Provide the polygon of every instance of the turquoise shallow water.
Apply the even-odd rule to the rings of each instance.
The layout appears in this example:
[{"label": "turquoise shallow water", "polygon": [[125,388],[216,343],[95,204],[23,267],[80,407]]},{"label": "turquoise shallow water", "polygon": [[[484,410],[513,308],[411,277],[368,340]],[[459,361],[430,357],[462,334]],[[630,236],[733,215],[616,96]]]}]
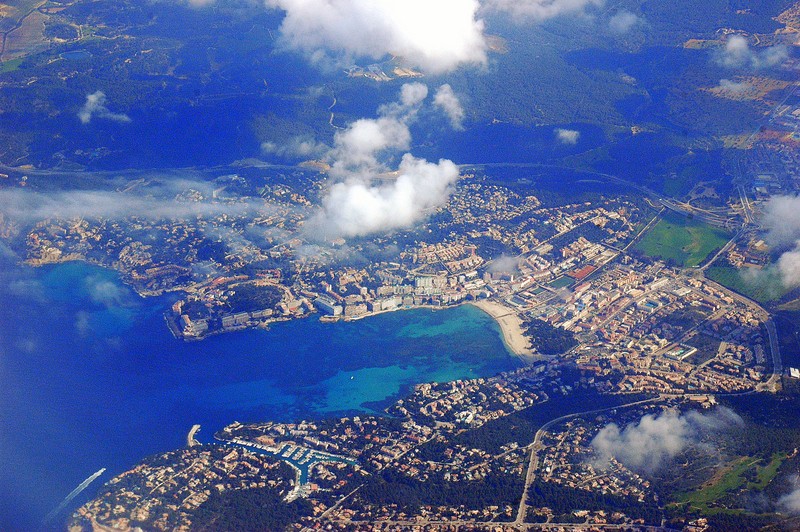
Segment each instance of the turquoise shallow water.
[{"label": "turquoise shallow water", "polygon": [[213,432],[231,421],[287,420],[353,413],[378,413],[417,383],[492,375],[516,367],[519,362],[505,350],[497,324],[480,310],[468,306],[439,311],[413,310],[384,314],[355,322],[327,324],[313,318],[274,325],[269,331],[254,330],[212,337],[201,342],[186,343],[173,339],[163,321],[163,312],[170,302],[169,298],[141,299],[120,283],[115,273],[78,262],[35,270],[6,265],[0,271],[0,385],[0,529],[34,526],[86,477],[105,466],[109,471],[74,502],[85,500],[100,484],[145,456],[181,446],[192,423],[202,424],[201,439],[208,440]]}]

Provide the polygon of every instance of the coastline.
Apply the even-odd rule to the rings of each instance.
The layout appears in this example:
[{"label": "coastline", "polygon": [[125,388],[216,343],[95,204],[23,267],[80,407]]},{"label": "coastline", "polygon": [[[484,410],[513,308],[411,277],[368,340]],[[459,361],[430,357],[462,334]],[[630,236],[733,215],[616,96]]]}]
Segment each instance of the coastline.
[{"label": "coastline", "polygon": [[[370,312],[357,316],[350,317],[338,316],[334,317],[325,315],[319,317],[320,321],[330,324],[340,322],[355,322],[382,314],[407,310],[426,309],[436,311],[466,305],[474,306],[491,317],[500,326],[503,343],[509,352],[520,359],[524,363],[529,363],[539,357],[532,349],[530,341],[523,333],[521,320],[515,310],[499,302],[483,299],[485,300],[460,302],[454,305],[440,306],[427,304],[408,307],[402,306],[395,308]],[[172,325],[170,329],[174,336],[185,341],[200,341],[210,336],[252,328],[254,326],[245,326],[229,329],[222,329],[209,332],[200,337],[186,337],[177,331]],[[169,326],[172,322],[170,317],[165,315],[165,320]],[[273,321],[288,321],[292,318],[284,318]]]},{"label": "coastline", "polygon": [[473,301],[465,303],[476,307],[492,317],[498,324],[502,332],[503,340],[509,350],[519,357],[524,357],[528,358],[533,356],[529,339],[524,336],[522,329],[522,321],[514,310],[498,302],[484,299],[485,300]]},{"label": "coastline", "polygon": [[[491,316],[500,327],[504,344],[509,351],[524,362],[529,362],[537,355],[532,351],[530,341],[522,334],[522,321],[513,309],[499,302],[485,299],[477,301],[461,301],[455,304],[441,306],[428,304],[418,305],[407,307],[402,306],[395,308],[370,312],[362,315],[351,317],[340,316],[336,317],[320,316],[321,321],[333,323],[339,321],[355,321],[386,313],[414,309],[422,309],[439,310],[456,307],[465,304],[474,306]],[[155,292],[139,290],[125,278],[125,273],[107,265],[79,256],[69,256],[54,260],[46,261],[29,259],[22,262],[26,266],[37,268],[49,265],[58,265],[73,262],[80,262],[114,272],[119,276],[121,282],[132,289],[140,297],[145,298],[159,296],[166,292],[181,291],[182,288],[172,289]],[[212,330],[198,337],[188,337],[182,333],[170,312],[165,312],[163,318],[168,329],[176,339],[187,341],[200,341],[211,336],[251,328],[264,325],[241,326],[227,329]],[[269,323],[289,321],[292,317],[280,317],[269,320]]]}]

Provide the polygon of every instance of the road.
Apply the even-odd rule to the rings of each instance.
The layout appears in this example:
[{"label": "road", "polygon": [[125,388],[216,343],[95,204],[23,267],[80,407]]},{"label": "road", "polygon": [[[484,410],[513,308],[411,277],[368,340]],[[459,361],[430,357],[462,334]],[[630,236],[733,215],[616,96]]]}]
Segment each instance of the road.
[{"label": "road", "polygon": [[728,228],[733,222],[731,217],[725,218],[719,215],[711,213],[695,208],[690,205],[667,198],[660,200],[661,204],[668,209],[685,216],[691,215],[694,219],[699,220],[713,226],[724,228]]},{"label": "road", "polygon": [[767,382],[758,386],[757,390],[761,391],[768,390],[774,392],[778,391],[780,384],[780,378],[783,372],[782,361],[776,327],[774,322],[769,313],[755,301],[734,291],[730,290],[708,278],[704,277],[705,282],[729,295],[736,300],[745,305],[756,310],[756,312],[763,321],[768,334],[771,354],[773,364],[772,373]]},{"label": "road", "polygon": [[530,486],[534,481],[539,462],[538,453],[541,449],[541,439],[550,427],[568,419],[590,415],[617,409],[630,407],[662,400],[661,396],[653,398],[634,402],[611,407],[569,414],[554,419],[544,424],[537,432],[532,443],[527,447],[531,450],[531,454],[525,480],[523,492],[518,509],[516,518],[513,523],[515,527],[520,527],[524,525],[525,518],[528,508],[527,504],[528,492]]},{"label": "road", "polygon": [[764,383],[763,388],[772,392],[778,392],[780,385],[780,380],[783,370],[776,327],[773,319],[769,318],[764,324],[768,334],[773,364],[772,374],[766,383]]},{"label": "road", "polygon": [[364,484],[358,486],[347,494],[333,505],[324,511],[317,519],[322,520],[327,519],[328,515],[341,505],[346,500],[356,493]]},{"label": "road", "polygon": [[626,253],[629,248],[633,245],[639,240],[641,236],[651,229],[660,219],[663,212],[665,208],[663,206],[658,212],[642,230],[641,229],[622,250],[618,250],[622,253]]},{"label": "road", "polygon": [[731,248],[741,236],[744,232],[744,229],[740,229],[714,256],[703,265],[697,268],[700,270],[704,271],[708,268],[723,254],[728,252]]},{"label": "road", "polygon": [[745,190],[743,186],[739,185],[738,184],[737,188],[745,219],[745,223],[749,225],[753,223],[752,205],[750,203]]}]

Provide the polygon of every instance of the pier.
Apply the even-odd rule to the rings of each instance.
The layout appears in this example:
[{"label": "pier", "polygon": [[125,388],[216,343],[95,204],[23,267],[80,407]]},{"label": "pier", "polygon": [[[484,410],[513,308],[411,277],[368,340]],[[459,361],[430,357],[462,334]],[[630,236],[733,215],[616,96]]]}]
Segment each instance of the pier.
[{"label": "pier", "polygon": [[195,438],[195,436],[202,426],[199,424],[194,424],[190,430],[187,436],[187,446],[190,447],[201,445]]}]

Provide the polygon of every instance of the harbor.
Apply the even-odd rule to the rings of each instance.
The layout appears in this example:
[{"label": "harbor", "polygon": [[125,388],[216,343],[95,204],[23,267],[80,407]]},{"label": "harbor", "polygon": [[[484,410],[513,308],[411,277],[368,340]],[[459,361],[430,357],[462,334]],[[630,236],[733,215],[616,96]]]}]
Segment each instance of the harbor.
[{"label": "harbor", "polygon": [[342,456],[313,449],[294,443],[284,443],[278,446],[270,446],[234,438],[230,440],[219,440],[224,444],[240,446],[258,453],[278,458],[293,467],[298,473],[298,484],[303,486],[307,483],[310,470],[319,463],[332,462],[340,462],[355,465],[355,461]]}]

